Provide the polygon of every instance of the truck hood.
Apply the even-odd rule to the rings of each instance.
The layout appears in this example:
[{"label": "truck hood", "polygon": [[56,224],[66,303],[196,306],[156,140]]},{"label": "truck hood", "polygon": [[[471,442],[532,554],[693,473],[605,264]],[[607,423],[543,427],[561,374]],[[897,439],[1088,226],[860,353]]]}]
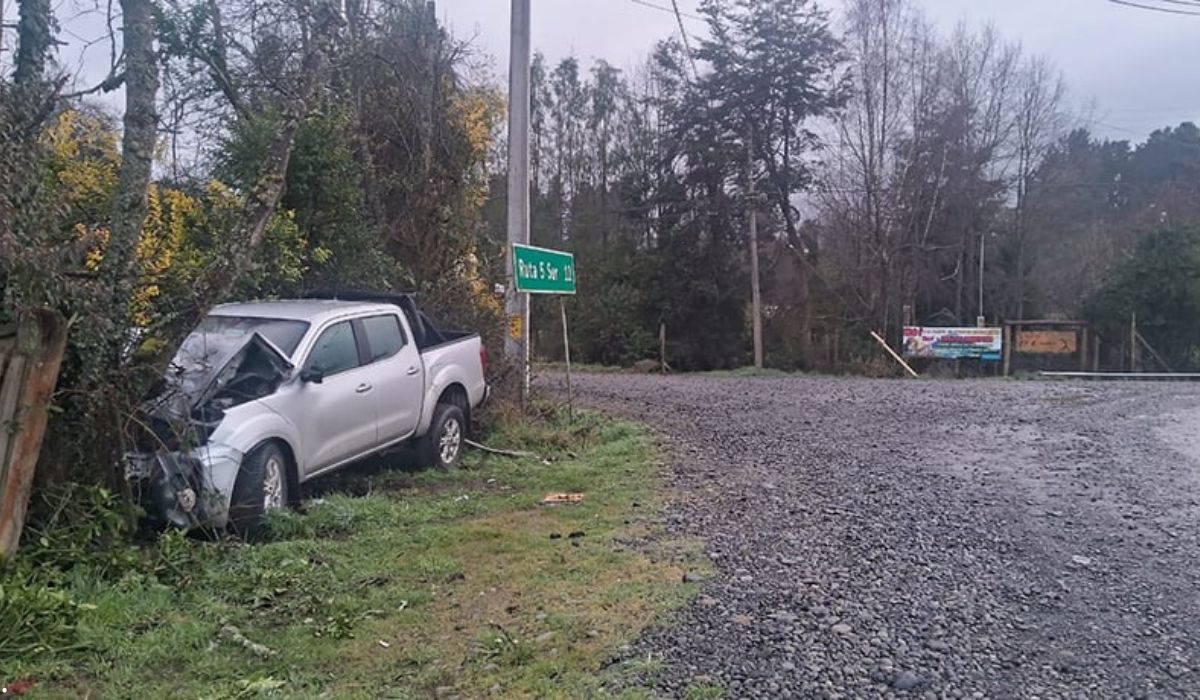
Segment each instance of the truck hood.
[{"label": "truck hood", "polygon": [[195,358],[179,352],[164,377],[160,390],[144,407],[146,412],[157,418],[172,422],[196,418],[204,422],[218,421],[225,409],[272,394],[291,374],[293,366],[284,353],[260,334],[252,333],[243,344],[222,355]]}]

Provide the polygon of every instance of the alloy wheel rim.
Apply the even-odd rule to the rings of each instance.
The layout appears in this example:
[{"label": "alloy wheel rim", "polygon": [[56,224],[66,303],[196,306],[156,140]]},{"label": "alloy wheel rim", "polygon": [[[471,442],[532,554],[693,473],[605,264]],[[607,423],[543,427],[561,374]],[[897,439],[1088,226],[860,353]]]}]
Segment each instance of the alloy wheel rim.
[{"label": "alloy wheel rim", "polygon": [[448,419],[445,424],[439,442],[439,448],[441,460],[445,464],[449,464],[453,462],[457,455],[461,445],[462,435],[461,427],[459,423],[456,419]]},{"label": "alloy wheel rim", "polygon": [[263,491],[264,498],[263,502],[264,510],[268,510],[281,508],[283,504],[283,471],[282,466],[278,458],[272,457],[266,461],[264,468]]}]

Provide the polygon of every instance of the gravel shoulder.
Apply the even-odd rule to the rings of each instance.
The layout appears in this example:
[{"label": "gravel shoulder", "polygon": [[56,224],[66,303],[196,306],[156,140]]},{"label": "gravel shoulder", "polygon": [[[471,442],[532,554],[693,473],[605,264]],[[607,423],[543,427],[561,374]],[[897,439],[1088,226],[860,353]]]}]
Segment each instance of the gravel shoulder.
[{"label": "gravel shoulder", "polygon": [[1003,381],[919,382],[829,378],[759,379],[585,375],[576,380],[583,400],[648,422],[667,435],[674,460],[668,527],[676,535],[702,538],[718,569],[697,600],[638,641],[628,658],[660,657],[664,670],[654,681],[662,695],[682,696],[698,688],[721,686],[730,697],[1195,697],[1200,691],[1200,550],[1196,547],[1200,510],[1200,387],[1180,384],[1066,384]]}]

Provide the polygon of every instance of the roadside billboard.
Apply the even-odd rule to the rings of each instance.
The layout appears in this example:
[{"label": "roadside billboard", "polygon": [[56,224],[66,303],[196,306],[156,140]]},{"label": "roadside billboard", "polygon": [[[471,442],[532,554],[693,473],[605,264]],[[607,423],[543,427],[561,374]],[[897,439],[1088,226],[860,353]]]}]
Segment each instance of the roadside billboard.
[{"label": "roadside billboard", "polygon": [[1035,354],[1060,354],[1073,355],[1078,351],[1077,331],[1073,330],[1065,331],[1029,331],[1021,330],[1017,332],[1016,351],[1020,353]]},{"label": "roadside billboard", "polygon": [[988,361],[1000,361],[1003,348],[1003,332],[1001,328],[949,327],[905,327],[903,331],[904,338],[903,351],[906,357],[956,360],[969,359]]}]

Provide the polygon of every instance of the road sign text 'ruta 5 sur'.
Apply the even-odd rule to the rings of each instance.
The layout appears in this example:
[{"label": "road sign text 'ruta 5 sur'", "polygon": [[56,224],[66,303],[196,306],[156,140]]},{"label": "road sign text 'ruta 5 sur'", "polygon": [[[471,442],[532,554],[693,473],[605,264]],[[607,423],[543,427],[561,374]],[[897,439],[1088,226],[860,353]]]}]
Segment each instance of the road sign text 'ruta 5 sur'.
[{"label": "road sign text 'ruta 5 sur'", "polygon": [[513,244],[513,261],[514,281],[518,292],[536,294],[576,294],[576,280],[574,258],[571,253],[517,244]]}]

